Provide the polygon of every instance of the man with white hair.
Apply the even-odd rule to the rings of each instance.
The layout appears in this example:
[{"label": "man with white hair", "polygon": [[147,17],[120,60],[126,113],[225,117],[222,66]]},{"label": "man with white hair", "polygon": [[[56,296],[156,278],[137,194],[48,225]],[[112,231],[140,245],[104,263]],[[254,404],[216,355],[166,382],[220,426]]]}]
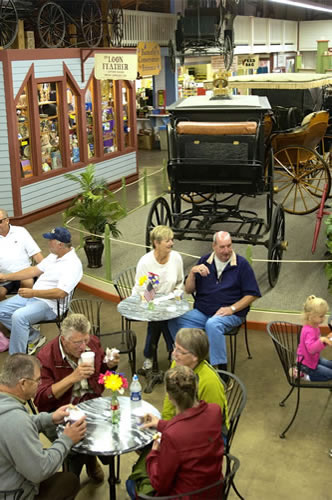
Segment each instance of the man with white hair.
[{"label": "man with white hair", "polygon": [[177,318],[169,321],[168,325],[173,339],[180,328],[200,328],[205,330],[208,336],[210,345],[210,363],[220,369],[227,370],[227,352],[224,334],[233,328],[241,325],[245,318],[252,302],[261,296],[257,282],[253,271],[247,260],[234,252],[232,246],[232,239],[228,232],[220,231],[214,234],[212,246],[213,252],[202,257],[191,270],[185,282],[185,289],[187,293],[195,293],[194,309]]}]

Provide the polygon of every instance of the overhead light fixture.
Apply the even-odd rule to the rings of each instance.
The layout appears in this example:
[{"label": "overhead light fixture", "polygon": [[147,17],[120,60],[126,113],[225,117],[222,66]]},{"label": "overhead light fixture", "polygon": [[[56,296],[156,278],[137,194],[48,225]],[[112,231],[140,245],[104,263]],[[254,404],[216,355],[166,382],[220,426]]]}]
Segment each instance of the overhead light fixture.
[{"label": "overhead light fixture", "polygon": [[312,3],[310,2],[306,3],[293,0],[270,0],[270,1],[275,3],[284,4],[288,6],[292,6],[297,7],[324,12],[332,14],[332,9],[330,8],[325,7],[321,5]]}]

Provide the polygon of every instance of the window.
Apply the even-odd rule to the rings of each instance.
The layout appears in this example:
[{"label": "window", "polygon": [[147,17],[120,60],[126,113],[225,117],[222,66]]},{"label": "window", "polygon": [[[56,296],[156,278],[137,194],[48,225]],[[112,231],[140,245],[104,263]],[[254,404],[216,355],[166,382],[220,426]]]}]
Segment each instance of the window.
[{"label": "window", "polygon": [[115,97],[114,82],[111,80],[100,80],[101,90],[101,102],[102,124],[102,132],[103,148],[104,154],[111,153],[118,150],[117,142],[116,129],[116,123],[115,118],[116,114],[115,105]]},{"label": "window", "polygon": [[22,178],[28,178],[33,176],[33,172],[31,156],[31,145],[30,141],[31,135],[30,122],[29,105],[27,87],[24,87],[23,91],[19,97],[17,106],[16,107],[17,124],[20,160],[21,174]]},{"label": "window", "polygon": [[46,83],[37,84],[40,127],[41,156],[42,166],[42,172],[46,173],[50,171],[62,168],[63,163],[61,149],[61,138],[59,126],[59,116],[60,108],[58,104],[58,84],[55,82],[50,82]]},{"label": "window", "polygon": [[79,140],[78,117],[78,98],[70,84],[67,84],[66,94],[67,108],[67,117],[69,136],[70,160],[72,164],[80,162],[80,147]]}]

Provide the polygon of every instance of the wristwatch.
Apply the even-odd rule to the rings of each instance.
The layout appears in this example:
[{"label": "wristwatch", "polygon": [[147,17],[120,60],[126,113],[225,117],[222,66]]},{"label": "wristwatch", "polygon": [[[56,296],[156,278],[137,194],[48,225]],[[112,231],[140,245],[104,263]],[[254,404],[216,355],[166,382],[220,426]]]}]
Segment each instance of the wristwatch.
[{"label": "wristwatch", "polygon": [[232,305],[233,306],[230,306],[231,309],[234,314],[236,311],[236,307]]}]

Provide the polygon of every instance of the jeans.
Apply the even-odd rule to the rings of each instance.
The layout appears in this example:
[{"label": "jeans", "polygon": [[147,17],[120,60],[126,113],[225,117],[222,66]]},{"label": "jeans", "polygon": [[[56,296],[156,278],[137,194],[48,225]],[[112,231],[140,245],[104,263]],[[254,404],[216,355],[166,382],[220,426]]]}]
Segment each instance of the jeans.
[{"label": "jeans", "polygon": [[172,338],[168,330],[167,321],[158,321],[156,322],[152,322],[148,323],[147,332],[144,350],[144,358],[153,358],[154,352],[157,349],[159,340],[162,332],[167,346],[167,351],[170,352],[173,350],[173,345]]},{"label": "jeans", "polygon": [[177,318],[168,321],[168,327],[173,339],[174,339],[178,330],[182,328],[199,328],[205,330],[209,340],[210,348],[209,352],[210,358],[210,364],[214,366],[221,364],[227,364],[227,354],[226,341],[224,335],[233,328],[241,325],[244,319],[236,315],[224,316],[215,315],[210,317],[197,309],[192,309],[192,310]]},{"label": "jeans", "polygon": [[332,360],[327,360],[324,358],[320,358],[317,366],[316,369],[312,369],[306,366],[302,365],[303,369],[303,371],[309,375],[311,381],[314,382],[325,381],[332,380]]},{"label": "jeans", "polygon": [[41,321],[55,319],[56,315],[49,305],[43,301],[35,298],[26,298],[16,295],[15,296],[0,302],[0,322],[11,331],[9,349],[9,354],[20,353],[26,353],[28,343],[36,339],[40,334],[38,330],[33,329],[31,325],[36,324]]}]

